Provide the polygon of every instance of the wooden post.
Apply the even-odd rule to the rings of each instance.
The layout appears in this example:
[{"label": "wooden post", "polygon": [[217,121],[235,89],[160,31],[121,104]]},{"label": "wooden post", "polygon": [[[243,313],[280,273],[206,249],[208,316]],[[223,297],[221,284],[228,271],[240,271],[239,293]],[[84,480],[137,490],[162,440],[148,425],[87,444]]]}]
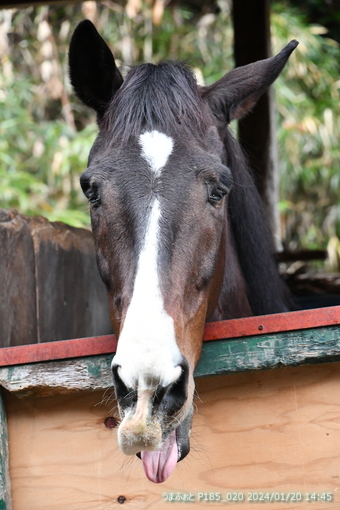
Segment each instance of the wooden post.
[{"label": "wooden post", "polygon": [[12,510],[11,500],[10,483],[9,470],[8,447],[8,437],[7,422],[5,406],[3,399],[3,393],[4,392],[0,391],[0,510]]},{"label": "wooden post", "polygon": [[[243,149],[247,154],[257,187],[265,205],[277,246],[280,242],[280,227],[279,214],[277,206],[279,198],[278,158],[277,153],[273,90],[270,90],[262,96],[251,113],[239,122],[239,140]],[[236,66],[242,66],[271,56],[270,25],[270,0],[235,0],[233,4],[234,36],[234,53]]]}]

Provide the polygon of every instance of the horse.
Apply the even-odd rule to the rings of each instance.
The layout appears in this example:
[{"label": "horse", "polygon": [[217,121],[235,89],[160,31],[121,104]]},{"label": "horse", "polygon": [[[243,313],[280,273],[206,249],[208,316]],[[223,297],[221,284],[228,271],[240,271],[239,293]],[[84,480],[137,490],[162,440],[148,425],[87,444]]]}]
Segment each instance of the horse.
[{"label": "horse", "polygon": [[278,76],[298,43],[293,40],[276,56],[234,69],[210,86],[198,86],[192,71],[183,63],[167,61],[156,64],[147,63],[131,68],[124,80],[109,48],[90,21],[85,19],[75,29],[69,48],[70,80],[77,97],[96,112],[99,132],[89,155],[88,167],[80,177],[81,187],[90,204],[91,220],[99,272],[107,289],[111,321],[119,342],[112,364],[113,382],[121,420],[118,431],[118,443],[123,454],[140,456],[147,478],[156,483],[164,482],[177,465],[189,453],[194,391],[194,370],[200,356],[205,322],[280,312],[289,309],[289,297],[274,260],[274,244],[261,201],[244,157],[228,126],[231,121],[245,115]]}]

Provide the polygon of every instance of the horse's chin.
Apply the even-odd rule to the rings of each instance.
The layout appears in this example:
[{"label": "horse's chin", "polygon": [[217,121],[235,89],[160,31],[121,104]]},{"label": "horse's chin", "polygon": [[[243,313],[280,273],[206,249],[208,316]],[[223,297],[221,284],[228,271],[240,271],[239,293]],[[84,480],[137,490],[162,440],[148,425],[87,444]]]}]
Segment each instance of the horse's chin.
[{"label": "horse's chin", "polygon": [[143,451],[137,454],[138,457],[142,459],[144,471],[148,479],[155,483],[161,483],[167,480],[179,461],[186,457],[190,450],[190,444],[189,439],[192,417],[191,413],[167,438],[159,449],[152,451]]}]

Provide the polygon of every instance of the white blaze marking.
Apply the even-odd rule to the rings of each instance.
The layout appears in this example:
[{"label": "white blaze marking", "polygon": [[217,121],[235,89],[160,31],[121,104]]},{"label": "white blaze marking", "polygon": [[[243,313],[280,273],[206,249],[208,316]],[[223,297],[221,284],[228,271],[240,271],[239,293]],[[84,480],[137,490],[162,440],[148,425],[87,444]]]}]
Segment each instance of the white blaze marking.
[{"label": "white blaze marking", "polygon": [[142,148],[142,156],[149,164],[150,168],[157,176],[161,171],[166,164],[169,157],[172,151],[173,147],[173,140],[169,137],[164,134],[157,131],[153,131],[151,132],[146,132],[141,135],[139,140]]},{"label": "white blaze marking", "polygon": [[[116,355],[113,361],[113,365],[119,365],[119,375],[127,387],[138,388],[139,392],[148,389],[154,389],[157,384],[166,386],[177,379],[181,373],[181,369],[178,365],[182,358],[181,353],[176,343],[173,319],[164,309],[164,303],[160,288],[157,265],[159,236],[159,223],[161,215],[159,200],[155,197],[152,204],[143,246],[139,258],[133,293],[119,340]],[[139,139],[142,150],[142,155],[155,175],[160,175],[172,151],[173,145],[172,139],[157,131],[143,133]]]}]

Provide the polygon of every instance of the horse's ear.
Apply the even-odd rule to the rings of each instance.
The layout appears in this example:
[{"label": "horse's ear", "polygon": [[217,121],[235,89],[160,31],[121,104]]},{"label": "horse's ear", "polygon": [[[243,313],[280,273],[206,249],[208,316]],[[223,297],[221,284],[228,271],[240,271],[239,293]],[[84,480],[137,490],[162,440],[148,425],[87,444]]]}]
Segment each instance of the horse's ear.
[{"label": "horse's ear", "polygon": [[219,80],[210,86],[201,87],[201,94],[204,100],[207,101],[210,107],[217,118],[229,122],[233,120],[242,118],[256,103],[261,96],[275,80],[279,76],[289,57],[299,43],[293,39],[280,53],[273,57],[234,69]]},{"label": "horse's ear", "polygon": [[81,21],[75,30],[71,40],[69,51],[69,66],[71,83],[78,98],[86,105],[96,110],[99,115],[103,114],[106,107],[115,93],[123,83],[123,79],[117,67],[113,56],[109,48],[105,42],[101,37],[92,23],[88,20]]}]

